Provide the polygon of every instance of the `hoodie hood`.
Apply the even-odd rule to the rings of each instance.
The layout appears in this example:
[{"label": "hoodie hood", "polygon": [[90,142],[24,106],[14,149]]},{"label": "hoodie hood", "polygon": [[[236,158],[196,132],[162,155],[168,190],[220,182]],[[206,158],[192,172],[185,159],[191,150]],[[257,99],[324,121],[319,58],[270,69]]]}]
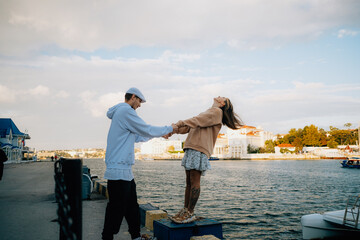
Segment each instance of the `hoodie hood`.
[{"label": "hoodie hood", "polygon": [[107,117],[110,119],[114,118],[113,117],[113,116],[118,108],[122,103],[118,103],[120,104],[115,105],[112,107],[108,109],[107,113]]}]

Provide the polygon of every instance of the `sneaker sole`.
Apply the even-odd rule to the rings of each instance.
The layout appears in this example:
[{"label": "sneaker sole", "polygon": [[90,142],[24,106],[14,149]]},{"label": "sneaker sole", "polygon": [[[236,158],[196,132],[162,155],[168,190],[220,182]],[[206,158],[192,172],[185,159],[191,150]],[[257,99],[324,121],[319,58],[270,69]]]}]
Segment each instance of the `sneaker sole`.
[{"label": "sneaker sole", "polygon": [[182,221],[183,222],[180,222],[185,224],[186,223],[190,223],[196,221],[196,217],[194,214],[193,216],[189,218]]}]

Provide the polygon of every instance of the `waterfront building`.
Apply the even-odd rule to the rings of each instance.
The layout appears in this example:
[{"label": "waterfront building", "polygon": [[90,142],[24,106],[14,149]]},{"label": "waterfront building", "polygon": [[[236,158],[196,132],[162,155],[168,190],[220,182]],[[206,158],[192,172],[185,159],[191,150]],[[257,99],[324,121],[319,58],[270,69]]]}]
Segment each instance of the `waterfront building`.
[{"label": "waterfront building", "polygon": [[31,149],[25,146],[25,140],[30,139],[29,134],[21,132],[14,123],[11,118],[0,118],[0,146],[5,152],[8,158],[8,162],[14,162],[18,163],[23,159],[29,158],[34,153],[34,149]]},{"label": "waterfront building", "polygon": [[227,130],[228,144],[229,148],[227,158],[239,158],[243,157],[247,155],[247,149],[249,145],[256,148],[265,147],[265,141],[274,139],[273,133],[265,131],[260,127],[256,127],[244,125],[239,129],[235,130],[228,128]]},{"label": "waterfront building", "polygon": [[37,154],[37,158],[40,159],[45,159],[53,157],[55,157],[56,154],[55,151],[40,150],[42,151],[38,151]]},{"label": "waterfront building", "polygon": [[307,146],[302,148],[303,152],[313,154],[311,155],[317,156],[321,158],[343,158],[345,157],[345,153],[338,148],[334,148],[334,149],[327,147],[312,147]]},{"label": "waterfront building", "polygon": [[281,154],[281,150],[284,149],[282,150],[286,150],[294,152],[296,150],[295,146],[294,146],[291,144],[280,144],[276,146],[275,149],[275,154]]},{"label": "waterfront building", "polygon": [[226,134],[218,134],[216,144],[215,142],[214,150],[212,156],[222,159],[223,158],[227,158],[229,154],[229,143],[228,138]]},{"label": "waterfront building", "polygon": [[[266,140],[274,140],[274,135],[270,132],[265,131],[260,127],[244,126],[236,130],[228,129],[226,134],[222,133],[217,136],[217,140],[215,144],[214,149],[212,156],[217,157],[221,159],[232,159],[241,158],[247,155],[247,149],[248,145],[257,148],[264,147]],[[165,156],[172,147],[172,151],[182,151],[182,144],[181,140],[166,140],[162,138],[155,138],[147,142],[141,144],[141,149],[139,155],[146,156]]]},{"label": "waterfront building", "polygon": [[173,151],[182,151],[182,141],[180,140],[168,140],[161,138],[154,138],[148,141],[149,142],[142,143],[140,151],[141,154],[156,155],[160,155],[167,152],[171,149]]}]

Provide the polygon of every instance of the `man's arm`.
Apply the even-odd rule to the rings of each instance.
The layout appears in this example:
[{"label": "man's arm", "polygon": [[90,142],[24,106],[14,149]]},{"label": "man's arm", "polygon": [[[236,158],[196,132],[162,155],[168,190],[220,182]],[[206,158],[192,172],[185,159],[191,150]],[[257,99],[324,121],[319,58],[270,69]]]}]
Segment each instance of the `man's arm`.
[{"label": "man's arm", "polygon": [[128,130],[133,133],[137,135],[137,139],[140,141],[144,140],[148,140],[155,137],[160,137],[165,135],[173,131],[173,128],[170,126],[161,126],[163,127],[154,126],[147,124],[136,114],[135,110],[132,110],[130,108],[125,117],[125,124]]}]

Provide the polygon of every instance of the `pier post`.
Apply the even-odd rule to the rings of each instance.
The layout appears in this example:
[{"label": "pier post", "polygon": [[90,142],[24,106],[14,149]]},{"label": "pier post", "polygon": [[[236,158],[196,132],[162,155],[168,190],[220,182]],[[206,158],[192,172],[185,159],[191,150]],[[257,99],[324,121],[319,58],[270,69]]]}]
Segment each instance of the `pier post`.
[{"label": "pier post", "polygon": [[68,239],[81,240],[82,238],[82,170],[82,163],[81,159],[68,159],[62,158],[55,162],[55,179],[56,185],[55,189],[56,193],[56,199],[59,205],[58,210],[58,217],[60,225],[60,240]]}]

